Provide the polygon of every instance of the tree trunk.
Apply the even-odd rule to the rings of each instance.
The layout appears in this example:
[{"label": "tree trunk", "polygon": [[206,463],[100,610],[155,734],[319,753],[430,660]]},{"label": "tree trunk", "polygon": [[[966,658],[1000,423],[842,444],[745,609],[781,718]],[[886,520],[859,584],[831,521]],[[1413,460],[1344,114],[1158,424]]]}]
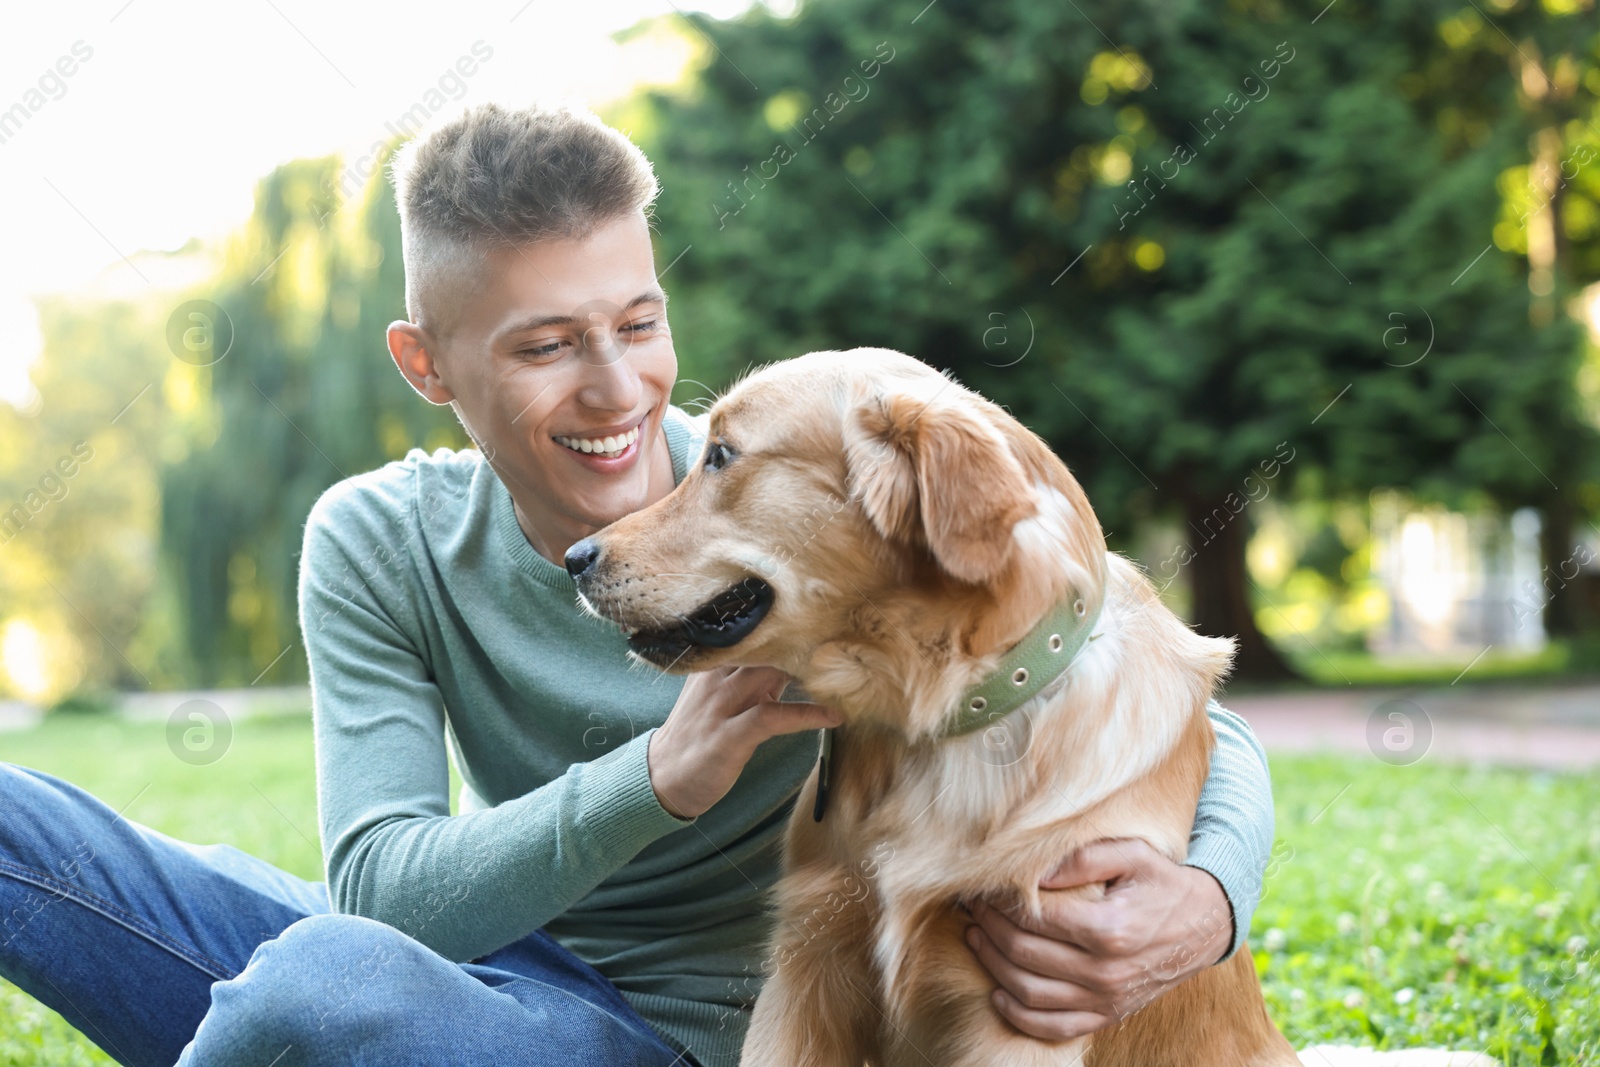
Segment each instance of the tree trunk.
[{"label": "tree trunk", "polygon": [[1540,534],[1541,562],[1540,585],[1544,594],[1543,621],[1545,632],[1551,637],[1571,637],[1583,628],[1583,606],[1579,596],[1580,586],[1576,579],[1580,564],[1574,553],[1575,544],[1573,510],[1563,495],[1553,493],[1544,504]]},{"label": "tree trunk", "polygon": [[[1253,681],[1301,680],[1300,676],[1255,626],[1246,567],[1246,548],[1249,537],[1249,522],[1242,509],[1248,504],[1235,494],[1185,497],[1185,514],[1193,557],[1187,564],[1192,600],[1191,621],[1201,635],[1236,638],[1238,644],[1233,677]],[[1239,507],[1239,514],[1229,507],[1230,502]]]}]

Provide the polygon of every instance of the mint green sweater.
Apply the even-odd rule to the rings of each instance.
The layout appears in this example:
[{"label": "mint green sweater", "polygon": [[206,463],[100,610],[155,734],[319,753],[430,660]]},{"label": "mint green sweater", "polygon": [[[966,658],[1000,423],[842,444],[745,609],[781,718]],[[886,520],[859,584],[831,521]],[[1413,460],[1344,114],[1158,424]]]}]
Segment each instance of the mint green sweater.
[{"label": "mint green sweater", "polygon": [[[756,993],[769,926],[762,907],[779,872],[783,828],[819,752],[817,731],[774,737],[759,747],[727,797],[693,820],[676,818],[661,806],[648,779],[647,745],[674,705],[684,680],[629,664],[620,631],[579,611],[569,574],[534,551],[517,524],[509,494],[478,452],[414,449],[403,459],[334,485],[319,498],[307,519],[299,580],[300,619],[311,670],[320,825],[333,909],[386,921],[455,962],[476,960],[540,928],[605,975],[669,1044],[709,1067],[736,1066]],[[1237,951],[1259,894],[1274,830],[1266,758],[1243,720],[1212,704],[1219,742],[1201,802],[1188,862],[1217,876],[1234,909]],[[663,421],[677,482],[702,447],[703,428],[674,406]],[[448,758],[464,779],[458,815],[450,815]]]}]

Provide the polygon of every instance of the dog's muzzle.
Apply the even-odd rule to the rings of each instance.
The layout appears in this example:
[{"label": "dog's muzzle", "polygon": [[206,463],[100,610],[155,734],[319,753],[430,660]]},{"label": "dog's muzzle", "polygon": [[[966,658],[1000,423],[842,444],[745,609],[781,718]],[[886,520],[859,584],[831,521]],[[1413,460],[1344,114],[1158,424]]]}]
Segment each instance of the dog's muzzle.
[{"label": "dog's muzzle", "polygon": [[753,632],[773,606],[775,596],[771,585],[760,578],[750,577],[733,586],[672,626],[634,632],[628,638],[629,647],[642,657],[658,665],[671,664],[693,647],[728,648],[740,643]]},{"label": "dog's muzzle", "polygon": [[[688,615],[679,617],[672,625],[632,631],[628,634],[628,646],[642,658],[658,666],[669,666],[695,647],[718,649],[733,647],[751,634],[770,611],[775,601],[775,592],[769,583],[758,577],[750,576],[738,582]],[[601,553],[598,545],[591,539],[585,539],[568,550],[565,561],[582,595],[598,610],[626,629],[628,622],[619,617],[615,607],[596,601],[587,587],[594,585],[597,569],[594,565]]]}]

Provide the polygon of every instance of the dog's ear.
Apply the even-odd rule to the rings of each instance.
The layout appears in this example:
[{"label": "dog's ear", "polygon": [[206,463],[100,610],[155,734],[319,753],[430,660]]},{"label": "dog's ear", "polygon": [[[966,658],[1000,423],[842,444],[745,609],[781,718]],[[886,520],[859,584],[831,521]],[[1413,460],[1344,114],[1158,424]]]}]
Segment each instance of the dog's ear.
[{"label": "dog's ear", "polygon": [[970,393],[941,389],[929,397],[903,392],[877,394],[857,404],[847,421],[845,442],[850,493],[860,500],[865,514],[884,539],[925,545],[944,570],[960,580],[981,585],[994,579],[1012,555],[1014,524],[1036,511],[1033,496],[1022,468],[1000,433],[971,402]]}]

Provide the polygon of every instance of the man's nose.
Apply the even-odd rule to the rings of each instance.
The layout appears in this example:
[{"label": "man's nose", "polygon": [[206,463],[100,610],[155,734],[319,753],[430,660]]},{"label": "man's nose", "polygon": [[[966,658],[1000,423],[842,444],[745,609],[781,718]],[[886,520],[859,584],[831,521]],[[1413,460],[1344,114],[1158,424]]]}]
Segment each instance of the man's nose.
[{"label": "man's nose", "polygon": [[581,577],[599,557],[601,550],[599,545],[593,538],[586,538],[572,545],[565,554],[564,559],[566,569],[575,580]]},{"label": "man's nose", "polygon": [[592,326],[583,333],[583,362],[586,366],[585,380],[579,398],[585,405],[602,410],[631,412],[638,406],[643,389],[635,363],[627,358],[629,344],[612,336],[609,318],[604,325]]}]

